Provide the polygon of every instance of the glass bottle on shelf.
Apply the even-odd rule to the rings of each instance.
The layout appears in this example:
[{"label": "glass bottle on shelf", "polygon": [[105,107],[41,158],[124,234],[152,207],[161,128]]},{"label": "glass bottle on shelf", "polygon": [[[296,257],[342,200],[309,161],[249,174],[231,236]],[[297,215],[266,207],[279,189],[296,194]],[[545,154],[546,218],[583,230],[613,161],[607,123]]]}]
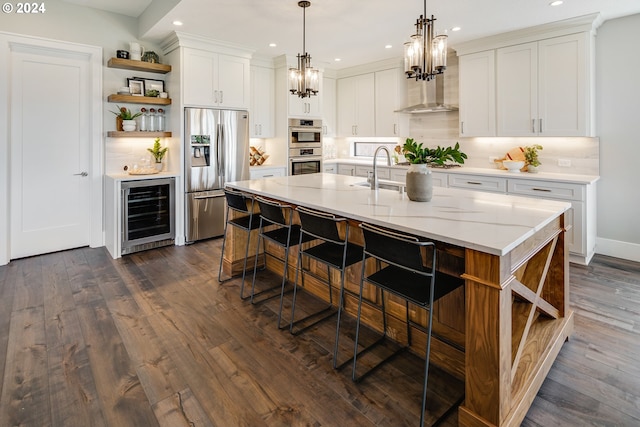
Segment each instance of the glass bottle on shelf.
[{"label": "glass bottle on shelf", "polygon": [[156,112],[154,108],[151,108],[150,110],[148,128],[147,130],[153,132],[158,130],[157,127],[157,119]]},{"label": "glass bottle on shelf", "polygon": [[156,125],[157,131],[164,131],[166,130],[165,125],[165,116],[164,111],[161,107],[157,110],[156,121]]},{"label": "glass bottle on shelf", "polygon": [[147,131],[148,129],[149,115],[146,108],[142,107],[140,110],[142,114],[139,116],[138,121],[138,130],[141,131]]}]

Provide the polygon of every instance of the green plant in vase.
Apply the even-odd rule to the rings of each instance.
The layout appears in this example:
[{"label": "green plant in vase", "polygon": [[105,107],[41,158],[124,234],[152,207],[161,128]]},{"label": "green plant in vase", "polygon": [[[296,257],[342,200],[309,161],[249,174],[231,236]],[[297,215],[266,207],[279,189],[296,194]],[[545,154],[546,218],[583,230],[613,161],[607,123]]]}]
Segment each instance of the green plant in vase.
[{"label": "green plant in vase", "polygon": [[140,112],[136,113],[132,113],[130,109],[116,105],[119,111],[110,111],[116,115],[116,130],[121,131],[131,131],[135,130],[135,118],[136,118],[143,114]]},{"label": "green plant in vase", "polygon": [[454,147],[447,147],[445,148],[438,146],[434,149],[423,147],[423,144],[415,142],[413,138],[407,138],[403,147],[403,153],[406,159],[412,164],[425,164],[444,165],[449,162],[463,164],[467,156],[465,153],[460,151],[459,143],[457,141]]},{"label": "green plant in vase", "polygon": [[156,166],[158,170],[162,169],[162,161],[168,150],[168,147],[162,147],[160,143],[160,138],[155,138],[153,147],[146,149],[151,153],[155,160]]},{"label": "green plant in vase", "polygon": [[413,138],[407,138],[403,147],[403,153],[410,165],[406,175],[406,188],[408,197],[411,201],[422,202],[427,202],[431,201],[433,194],[432,174],[428,165],[444,165],[451,162],[463,164],[468,155],[461,151],[458,141],[454,147],[448,147],[444,148],[439,146],[433,149],[424,147],[422,143],[417,143]]},{"label": "green plant in vase", "polygon": [[538,144],[533,145],[524,147],[524,155],[527,167],[528,167],[528,171],[532,173],[536,173],[538,168],[541,164],[538,157],[538,152],[544,148]]}]

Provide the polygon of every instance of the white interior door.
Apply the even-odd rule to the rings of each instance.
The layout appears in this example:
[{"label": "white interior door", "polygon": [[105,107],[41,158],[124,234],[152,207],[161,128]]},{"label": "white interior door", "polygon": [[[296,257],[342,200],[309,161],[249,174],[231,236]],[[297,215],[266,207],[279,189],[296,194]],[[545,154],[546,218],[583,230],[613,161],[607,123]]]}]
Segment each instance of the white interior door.
[{"label": "white interior door", "polygon": [[90,241],[91,186],[90,178],[91,110],[90,67],[88,55],[45,48],[26,48],[11,53],[10,121],[11,125],[10,138],[11,166],[10,190],[11,259],[87,245]]}]

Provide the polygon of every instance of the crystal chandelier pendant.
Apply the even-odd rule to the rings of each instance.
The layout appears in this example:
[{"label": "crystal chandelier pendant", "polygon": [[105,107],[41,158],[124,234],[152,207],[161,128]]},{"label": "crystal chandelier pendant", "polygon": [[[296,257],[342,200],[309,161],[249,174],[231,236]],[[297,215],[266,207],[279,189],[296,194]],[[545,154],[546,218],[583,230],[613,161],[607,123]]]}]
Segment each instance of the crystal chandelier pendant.
[{"label": "crystal chandelier pendant", "polygon": [[416,21],[416,33],[412,35],[410,40],[404,44],[404,71],[408,78],[414,78],[417,80],[424,80],[428,81],[434,78],[437,74],[441,74],[446,70],[447,52],[447,35],[442,35],[434,36],[435,18],[432,14],[430,18],[427,18],[426,11],[426,0],[423,0],[424,14],[419,17]]},{"label": "crystal chandelier pendant", "polygon": [[307,53],[305,44],[306,40],[306,8],[310,6],[310,1],[299,1],[297,5],[303,8],[303,54],[297,54],[297,68],[289,68],[289,90],[291,94],[296,95],[302,98],[309,97],[315,95],[319,92],[319,72],[311,66],[311,56]]}]

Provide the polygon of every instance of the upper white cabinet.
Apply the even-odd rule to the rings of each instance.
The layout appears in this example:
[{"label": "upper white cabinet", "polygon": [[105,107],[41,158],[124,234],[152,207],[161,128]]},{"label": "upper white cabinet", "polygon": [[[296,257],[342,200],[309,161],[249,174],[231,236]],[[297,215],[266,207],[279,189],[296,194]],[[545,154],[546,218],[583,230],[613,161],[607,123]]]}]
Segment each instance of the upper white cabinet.
[{"label": "upper white cabinet", "polygon": [[[588,15],[580,17],[476,40],[458,45],[457,50],[460,60],[460,133],[464,136],[595,136],[593,115],[595,111],[593,85],[595,75],[593,55],[595,30],[601,23],[600,15]],[[494,123],[491,115],[495,115],[495,129],[490,126]],[[495,54],[495,62],[491,58],[491,53]],[[496,98],[492,107],[492,96]]]},{"label": "upper white cabinet", "polygon": [[209,107],[220,107],[244,109],[249,108],[250,78],[250,62],[247,58],[191,48],[185,48],[183,53],[184,65],[182,70],[183,76],[183,100],[185,105]]},{"label": "upper white cabinet", "polygon": [[373,72],[365,74],[339,79],[337,83],[338,134],[345,137],[354,136],[375,136],[375,76]]},{"label": "upper white cabinet", "polygon": [[302,98],[296,96],[290,95],[289,104],[289,117],[321,117],[321,99],[318,95]]},{"label": "upper white cabinet", "polygon": [[256,138],[269,138],[274,137],[275,133],[274,126],[274,111],[275,101],[274,96],[275,76],[273,68],[251,65],[250,89],[251,93],[250,122],[250,136]]},{"label": "upper white cabinet", "polygon": [[325,76],[323,78],[323,103],[322,101],[323,136],[332,137],[336,135],[336,79]]},{"label": "upper white cabinet", "polygon": [[406,80],[403,70],[399,68],[394,68],[375,72],[375,136],[382,137],[398,137],[408,134],[408,124],[407,115],[394,112],[405,106],[406,102]]},{"label": "upper white cabinet", "polygon": [[585,34],[574,34],[530,43],[498,49],[496,58],[497,104],[498,136],[584,136],[590,133],[589,100],[590,89],[586,78],[589,67],[585,50]]},{"label": "upper white cabinet", "polygon": [[460,135],[469,137],[496,136],[496,99],[495,76],[495,50],[490,50],[462,56],[459,59],[459,105]]}]

